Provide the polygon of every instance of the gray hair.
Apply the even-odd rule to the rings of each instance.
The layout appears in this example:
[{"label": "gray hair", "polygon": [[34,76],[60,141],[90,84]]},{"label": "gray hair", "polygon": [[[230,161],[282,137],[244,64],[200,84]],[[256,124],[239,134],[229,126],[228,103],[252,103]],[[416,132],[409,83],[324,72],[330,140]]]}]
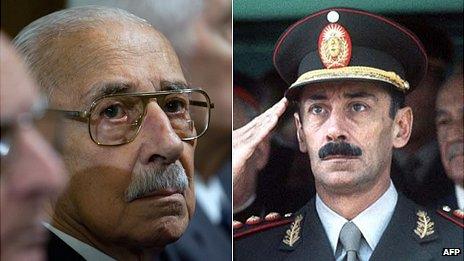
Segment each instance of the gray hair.
[{"label": "gray hair", "polygon": [[50,61],[60,55],[60,50],[51,47],[51,44],[59,38],[74,32],[97,28],[110,21],[116,23],[125,24],[129,23],[143,27],[151,27],[150,23],[126,11],[120,9],[97,6],[84,6],[66,9],[49,14],[36,20],[24,28],[14,39],[14,44],[18,51],[22,53],[29,68],[41,87],[45,90],[49,98],[53,95],[53,91],[60,85],[60,74],[51,68]]},{"label": "gray hair", "polygon": [[196,36],[192,26],[195,19],[202,15],[203,7],[203,0],[139,0],[135,1],[131,0],[71,0],[68,1],[70,6],[76,6],[90,3],[105,6],[120,8],[128,11],[140,17],[145,19],[163,33],[172,44],[177,54],[184,57],[194,51],[194,46],[196,42]]}]

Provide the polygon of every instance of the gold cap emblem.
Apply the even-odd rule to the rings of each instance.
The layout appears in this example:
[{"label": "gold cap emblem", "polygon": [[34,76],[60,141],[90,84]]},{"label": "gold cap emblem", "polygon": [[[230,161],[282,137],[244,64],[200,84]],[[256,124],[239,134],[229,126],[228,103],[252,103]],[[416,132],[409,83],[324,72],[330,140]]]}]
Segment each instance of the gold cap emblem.
[{"label": "gold cap emblem", "polygon": [[344,67],[348,65],[350,61],[352,48],[350,36],[348,32],[344,27],[336,23],[332,23],[324,27],[324,28],[319,36],[318,43],[318,49],[321,60],[325,67],[329,69],[334,68]]}]

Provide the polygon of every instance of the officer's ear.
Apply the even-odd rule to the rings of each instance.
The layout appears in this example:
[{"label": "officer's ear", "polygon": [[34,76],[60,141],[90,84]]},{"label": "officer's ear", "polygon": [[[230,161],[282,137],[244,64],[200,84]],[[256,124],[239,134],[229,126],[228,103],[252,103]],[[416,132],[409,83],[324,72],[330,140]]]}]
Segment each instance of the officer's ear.
[{"label": "officer's ear", "polygon": [[398,110],[395,116],[393,129],[392,136],[392,141],[394,148],[401,148],[405,146],[409,140],[412,131],[413,117],[412,109],[409,107],[405,107]]},{"label": "officer's ear", "polygon": [[295,112],[294,115],[294,120],[297,132],[297,137],[299,145],[299,148],[302,153],[306,153],[307,151],[307,150],[304,133],[303,131],[303,127],[300,120],[300,116],[298,112]]}]

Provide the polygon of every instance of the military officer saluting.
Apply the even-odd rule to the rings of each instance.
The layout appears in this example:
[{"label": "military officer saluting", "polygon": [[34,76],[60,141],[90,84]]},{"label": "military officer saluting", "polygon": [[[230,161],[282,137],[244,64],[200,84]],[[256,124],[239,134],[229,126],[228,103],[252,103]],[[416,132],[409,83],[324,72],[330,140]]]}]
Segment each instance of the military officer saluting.
[{"label": "military officer saluting", "polygon": [[[282,217],[274,213],[263,219],[256,217],[250,218],[246,224],[234,222],[234,255],[236,260],[433,260],[443,258],[443,248],[463,248],[462,212],[447,210],[448,213],[425,209],[415,204],[396,190],[390,177],[392,150],[406,145],[411,133],[413,118],[412,110],[404,104],[405,95],[417,86],[426,72],[427,58],[421,43],[410,31],[387,19],[364,11],[342,8],[333,8],[315,13],[297,22],[287,29],[277,42],[273,57],[274,65],[281,76],[290,86],[283,100],[240,130],[241,136],[250,137],[247,142],[234,144],[234,176],[239,176],[253,153],[256,145],[276,124],[276,119],[285,109],[288,100],[298,105],[294,115],[300,151],[308,155],[314,175],[317,195],[295,214]],[[456,258],[462,260],[462,254]]]}]

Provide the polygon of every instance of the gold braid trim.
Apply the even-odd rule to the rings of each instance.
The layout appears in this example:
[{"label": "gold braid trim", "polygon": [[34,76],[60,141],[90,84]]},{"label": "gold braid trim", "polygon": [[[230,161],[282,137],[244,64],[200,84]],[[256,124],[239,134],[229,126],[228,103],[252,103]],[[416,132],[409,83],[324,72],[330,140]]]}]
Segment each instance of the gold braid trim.
[{"label": "gold braid trim", "polygon": [[330,80],[350,78],[357,79],[377,80],[389,83],[395,86],[402,91],[407,91],[410,87],[408,82],[404,80],[398,75],[395,72],[387,71],[371,67],[359,66],[350,66],[346,67],[337,68],[329,69],[322,69],[310,71],[303,74],[289,87],[291,88],[316,81],[325,80]]}]

